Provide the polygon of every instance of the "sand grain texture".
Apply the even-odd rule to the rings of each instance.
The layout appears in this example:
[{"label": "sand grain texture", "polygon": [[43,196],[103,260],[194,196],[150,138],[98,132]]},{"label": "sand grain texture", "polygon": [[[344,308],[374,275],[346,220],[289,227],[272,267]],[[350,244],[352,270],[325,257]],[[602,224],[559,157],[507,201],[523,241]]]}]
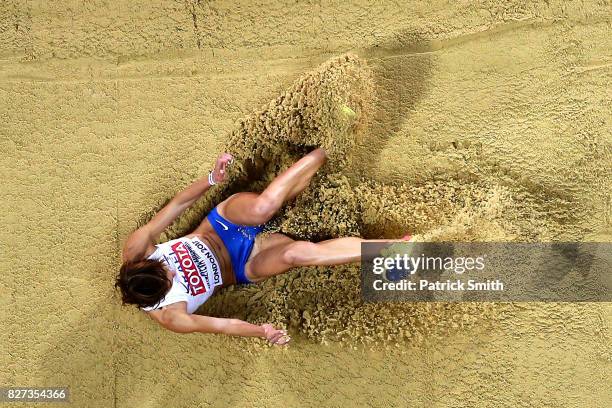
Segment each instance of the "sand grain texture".
[{"label": "sand grain texture", "polygon": [[[201,313],[237,316],[255,322],[272,321],[290,328],[295,341],[286,351],[267,347],[261,342],[214,336],[173,334],[156,326],[142,314],[121,308],[112,287],[124,238],[176,192],[208,171],[218,153],[227,147],[239,156],[231,186],[215,189],[217,199],[243,188],[258,189],[313,144],[325,143],[337,154],[308,190],[269,227],[298,237],[320,239],[341,235],[398,236],[407,230],[429,240],[560,240],[611,241],[612,139],[610,132],[610,3],[593,1],[388,2],[319,3],[166,1],[24,2],[7,0],[0,3],[1,169],[4,175],[2,252],[0,385],[70,386],[75,407],[308,406],[435,406],[518,406],[591,407],[610,406],[610,304],[464,304],[368,305],[360,302],[356,267],[305,268],[255,287],[230,289],[207,303]],[[189,231],[215,201],[204,197],[165,233],[164,240]],[[341,105],[348,105],[357,115],[348,118]]]}]

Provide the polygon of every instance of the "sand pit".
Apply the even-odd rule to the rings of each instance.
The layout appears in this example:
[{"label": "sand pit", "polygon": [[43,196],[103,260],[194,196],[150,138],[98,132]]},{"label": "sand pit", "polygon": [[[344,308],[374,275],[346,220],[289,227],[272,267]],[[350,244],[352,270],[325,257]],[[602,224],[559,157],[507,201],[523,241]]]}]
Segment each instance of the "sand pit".
[{"label": "sand pit", "polygon": [[238,156],[230,185],[213,189],[163,235],[164,240],[189,232],[215,203],[236,191],[261,189],[274,175],[314,145],[325,144],[335,156],[306,193],[279,215],[268,229],[315,240],[339,236],[398,237],[409,231],[422,240],[575,241],[610,241],[612,141],[609,130],[609,5],[597,2],[457,2],[440,6],[427,3],[307,4],[205,2],[29,3],[9,1],[0,4],[0,89],[3,97],[2,168],[6,177],[3,244],[2,319],[0,385],[69,385],[75,407],[308,406],[526,406],[595,407],[611,405],[606,385],[610,355],[610,305],[558,303],[470,304],[365,304],[360,299],[357,267],[304,268],[257,286],[227,290],[206,303],[199,313],[273,322],[289,328],[294,340],[289,350],[272,349],[261,342],[215,336],[179,335],[162,330],[141,314],[121,308],[112,287],[123,240],[181,188],[206,173],[218,152],[227,149]]}]

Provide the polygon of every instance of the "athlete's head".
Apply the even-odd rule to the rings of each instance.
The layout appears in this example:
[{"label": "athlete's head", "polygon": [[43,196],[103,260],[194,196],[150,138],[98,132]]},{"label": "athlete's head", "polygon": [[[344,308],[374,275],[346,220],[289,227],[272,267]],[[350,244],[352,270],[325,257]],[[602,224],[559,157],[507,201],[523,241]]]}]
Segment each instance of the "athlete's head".
[{"label": "athlete's head", "polygon": [[131,304],[141,307],[147,307],[156,305],[165,295],[169,290],[172,284],[172,280],[174,273],[165,267],[161,261],[146,259],[130,262],[125,262],[121,267],[118,275],[116,279],[115,287],[121,291],[123,304]]}]

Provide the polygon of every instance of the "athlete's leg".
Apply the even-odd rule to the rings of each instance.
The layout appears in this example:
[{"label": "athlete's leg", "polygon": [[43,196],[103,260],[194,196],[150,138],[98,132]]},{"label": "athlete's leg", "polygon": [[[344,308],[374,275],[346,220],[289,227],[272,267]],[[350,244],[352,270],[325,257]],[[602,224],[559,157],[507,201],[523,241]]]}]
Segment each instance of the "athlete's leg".
[{"label": "athlete's leg", "polygon": [[361,261],[361,242],[406,242],[406,240],[368,240],[355,237],[336,238],[316,243],[305,241],[295,241],[286,237],[281,241],[277,241],[276,245],[262,246],[254,249],[245,267],[245,274],[248,279],[254,282],[259,282],[268,278],[285,272],[294,267],[320,265],[335,265]]},{"label": "athlete's leg", "polygon": [[316,172],[326,160],[326,152],[322,149],[318,148],[309,153],[275,178],[261,194],[253,193],[238,193],[231,196],[217,207],[219,214],[235,224],[244,225],[259,225],[269,221],[285,202],[294,198],[297,194],[305,189]]}]

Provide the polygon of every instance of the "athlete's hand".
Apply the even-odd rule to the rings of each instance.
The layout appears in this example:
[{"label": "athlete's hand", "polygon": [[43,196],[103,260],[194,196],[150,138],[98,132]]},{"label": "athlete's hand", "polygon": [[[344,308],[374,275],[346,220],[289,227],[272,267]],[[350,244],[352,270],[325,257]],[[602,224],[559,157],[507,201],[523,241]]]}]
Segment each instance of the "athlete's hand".
[{"label": "athlete's hand", "polygon": [[216,162],[212,177],[215,183],[219,183],[224,181],[227,175],[227,171],[226,169],[229,164],[233,161],[233,156],[228,153],[224,153],[219,156]]},{"label": "athlete's hand", "polygon": [[284,345],[288,343],[291,339],[287,334],[287,330],[282,330],[276,329],[270,324],[262,324],[261,327],[263,327],[265,332],[265,336],[268,341],[273,344],[280,345]]}]

